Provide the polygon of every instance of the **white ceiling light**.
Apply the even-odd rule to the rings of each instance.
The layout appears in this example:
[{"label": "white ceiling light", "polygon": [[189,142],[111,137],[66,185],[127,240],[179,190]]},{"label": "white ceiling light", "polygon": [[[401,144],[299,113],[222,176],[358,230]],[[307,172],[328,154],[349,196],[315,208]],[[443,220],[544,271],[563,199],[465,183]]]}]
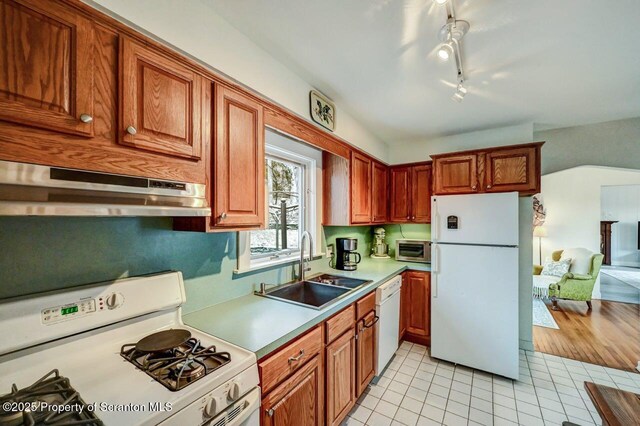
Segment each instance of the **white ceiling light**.
[{"label": "white ceiling light", "polygon": [[439,58],[445,61],[447,61],[454,53],[453,49],[452,44],[451,42],[447,42],[442,44],[439,48],[437,52]]},{"label": "white ceiling light", "polygon": [[452,97],[453,100],[457,102],[462,102],[467,92],[467,90],[463,84],[459,83],[457,87],[456,91]]},{"label": "white ceiling light", "polygon": [[452,98],[460,103],[466,94],[467,90],[464,85],[466,78],[464,73],[461,49],[461,45],[463,37],[469,30],[470,26],[467,21],[460,20],[456,20],[452,2],[447,2],[447,0],[434,0],[439,4],[446,4],[447,16],[447,23],[439,30],[439,37],[442,43],[437,52],[439,58],[446,61],[452,56],[454,56],[456,65],[458,89]]}]

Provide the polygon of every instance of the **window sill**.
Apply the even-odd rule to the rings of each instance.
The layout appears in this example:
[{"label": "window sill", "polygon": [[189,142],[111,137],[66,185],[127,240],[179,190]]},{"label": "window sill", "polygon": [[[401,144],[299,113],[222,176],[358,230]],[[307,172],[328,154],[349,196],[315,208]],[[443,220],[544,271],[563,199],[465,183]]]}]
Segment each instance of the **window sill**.
[{"label": "window sill", "polygon": [[[296,255],[288,256],[279,259],[256,263],[248,268],[244,268],[240,269],[236,268],[233,272],[234,275],[242,275],[266,270],[271,269],[282,267],[282,266],[297,263],[299,262],[299,253]],[[319,253],[314,255],[313,260],[321,259],[325,257],[325,253]]]}]

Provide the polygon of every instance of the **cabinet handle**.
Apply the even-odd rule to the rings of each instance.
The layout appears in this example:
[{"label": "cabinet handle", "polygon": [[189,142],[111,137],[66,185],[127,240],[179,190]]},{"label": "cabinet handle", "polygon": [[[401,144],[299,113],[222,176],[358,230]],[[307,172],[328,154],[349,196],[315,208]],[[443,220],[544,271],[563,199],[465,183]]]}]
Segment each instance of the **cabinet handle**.
[{"label": "cabinet handle", "polygon": [[379,320],[380,319],[379,316],[376,315],[374,318],[374,319],[369,325],[365,324],[364,323],[364,328],[370,328],[376,324]]},{"label": "cabinet handle", "polygon": [[93,117],[91,115],[87,114],[81,114],[80,116],[80,120],[84,123],[90,123],[93,121]]},{"label": "cabinet handle", "polygon": [[227,214],[226,212],[222,212],[219,217],[219,219],[220,221],[225,219],[227,218]]},{"label": "cabinet handle", "polygon": [[486,188],[487,189],[491,189],[492,186],[491,185],[487,185]]},{"label": "cabinet handle", "polygon": [[472,188],[472,190],[476,190],[477,186],[475,185],[473,185]]},{"label": "cabinet handle", "polygon": [[296,356],[289,357],[288,361],[289,363],[296,362],[302,359],[305,355],[304,349],[301,349],[298,355]]},{"label": "cabinet handle", "polygon": [[273,409],[269,409],[267,410],[266,411],[266,412],[269,417],[273,417],[274,411]]},{"label": "cabinet handle", "polygon": [[134,126],[128,126],[126,129],[127,133],[131,135],[135,135],[137,134],[137,130],[136,129]]},{"label": "cabinet handle", "polygon": [[413,217],[410,219],[415,220],[415,216],[411,216]]},{"label": "cabinet handle", "polygon": [[409,220],[410,220],[410,216],[407,216],[406,219]]}]

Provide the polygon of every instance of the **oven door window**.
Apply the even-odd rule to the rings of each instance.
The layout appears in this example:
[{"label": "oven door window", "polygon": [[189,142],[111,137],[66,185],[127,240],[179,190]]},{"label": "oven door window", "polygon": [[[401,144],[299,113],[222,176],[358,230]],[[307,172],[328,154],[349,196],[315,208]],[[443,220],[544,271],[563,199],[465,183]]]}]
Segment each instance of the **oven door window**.
[{"label": "oven door window", "polygon": [[419,244],[399,243],[399,253],[401,257],[417,258],[421,259],[425,257],[425,247],[423,244]]}]

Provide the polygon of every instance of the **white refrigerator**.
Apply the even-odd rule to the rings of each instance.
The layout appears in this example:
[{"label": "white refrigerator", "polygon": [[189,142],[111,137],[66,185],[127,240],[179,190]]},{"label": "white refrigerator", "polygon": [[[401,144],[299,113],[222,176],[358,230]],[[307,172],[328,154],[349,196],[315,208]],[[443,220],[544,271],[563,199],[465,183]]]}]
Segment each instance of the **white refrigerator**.
[{"label": "white refrigerator", "polygon": [[439,196],[432,197],[432,279],[431,304],[431,353],[433,357],[518,380],[519,373],[518,280],[518,193],[507,193]]}]

